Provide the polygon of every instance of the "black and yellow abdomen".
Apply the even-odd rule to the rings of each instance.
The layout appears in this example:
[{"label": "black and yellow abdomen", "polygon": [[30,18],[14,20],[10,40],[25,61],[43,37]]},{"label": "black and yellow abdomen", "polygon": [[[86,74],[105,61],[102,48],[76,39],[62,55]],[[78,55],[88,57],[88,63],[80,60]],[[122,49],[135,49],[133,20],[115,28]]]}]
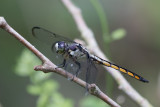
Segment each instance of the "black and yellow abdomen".
[{"label": "black and yellow abdomen", "polygon": [[92,55],[91,58],[95,63],[105,65],[105,66],[113,68],[126,74],[134,78],[143,82],[150,82],[137,74],[126,69],[117,65],[105,60],[94,55]]}]

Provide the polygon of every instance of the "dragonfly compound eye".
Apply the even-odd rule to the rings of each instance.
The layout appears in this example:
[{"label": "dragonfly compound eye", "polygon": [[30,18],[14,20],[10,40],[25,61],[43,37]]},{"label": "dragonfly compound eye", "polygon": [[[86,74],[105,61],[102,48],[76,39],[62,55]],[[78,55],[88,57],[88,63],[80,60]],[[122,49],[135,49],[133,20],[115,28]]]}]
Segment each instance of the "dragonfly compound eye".
[{"label": "dragonfly compound eye", "polygon": [[65,42],[61,41],[59,43],[58,41],[55,45],[56,52],[62,54],[60,53],[64,53],[65,49]]}]

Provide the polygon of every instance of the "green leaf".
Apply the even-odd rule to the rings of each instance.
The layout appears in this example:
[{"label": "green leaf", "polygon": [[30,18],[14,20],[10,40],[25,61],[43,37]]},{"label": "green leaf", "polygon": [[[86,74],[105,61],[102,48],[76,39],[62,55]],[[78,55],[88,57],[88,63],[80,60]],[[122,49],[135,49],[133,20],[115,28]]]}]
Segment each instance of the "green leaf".
[{"label": "green leaf", "polygon": [[29,85],[27,88],[27,90],[30,94],[35,95],[39,95],[42,91],[41,92],[41,87],[37,85]]},{"label": "green leaf", "polygon": [[93,96],[90,96],[85,98],[81,101],[80,106],[81,107],[111,107],[105,103],[101,100]]},{"label": "green leaf", "polygon": [[36,84],[41,83],[43,81],[48,79],[51,75],[51,73],[45,73],[41,71],[34,71],[34,73],[29,77],[31,77],[31,81]]},{"label": "green leaf", "polygon": [[38,99],[37,106],[38,107],[47,107],[47,106],[49,102],[49,96],[45,94],[41,94]]},{"label": "green leaf", "polygon": [[126,31],[124,29],[120,28],[116,30],[111,33],[111,36],[112,40],[119,40],[126,36]]},{"label": "green leaf", "polygon": [[28,50],[26,48],[22,53],[20,57],[17,59],[17,63],[15,68],[15,72],[17,75],[24,76],[28,76],[32,74],[34,73],[32,72],[36,72],[33,70],[33,65],[37,65],[41,63],[40,62],[38,58],[32,53]]},{"label": "green leaf", "polygon": [[[58,93],[54,93],[52,96],[52,102],[55,102],[53,103],[48,107],[53,107],[54,106],[55,107],[73,107],[73,103],[72,100],[66,99],[60,94]],[[54,104],[55,105],[53,105],[53,104]],[[52,106],[51,106],[51,105],[52,105]]]},{"label": "green leaf", "polygon": [[48,80],[43,83],[41,88],[43,89],[43,93],[48,94],[50,94],[56,91],[57,91],[58,87],[59,87],[58,83],[52,80]]}]

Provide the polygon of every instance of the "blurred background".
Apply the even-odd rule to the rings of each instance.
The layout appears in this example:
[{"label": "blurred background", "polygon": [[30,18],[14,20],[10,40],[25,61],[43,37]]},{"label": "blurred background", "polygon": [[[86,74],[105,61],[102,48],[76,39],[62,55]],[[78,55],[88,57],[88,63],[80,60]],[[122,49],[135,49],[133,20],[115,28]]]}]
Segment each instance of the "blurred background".
[{"label": "blurred background", "polygon": [[[160,0],[147,0],[143,1],[135,0],[99,0],[95,2],[92,0],[72,0],[76,6],[78,6],[82,11],[83,16],[86,22],[93,32],[101,48],[112,61],[117,64],[139,74],[149,80],[148,84],[136,80],[127,76],[125,76],[131,85],[144,97],[152,104],[156,107],[160,106],[159,97],[160,99],[160,65],[159,67],[160,59],[160,20]],[[46,79],[35,82],[33,75],[18,73],[16,71],[26,70],[25,65],[20,65],[20,63],[29,64],[24,61],[28,61],[31,66],[29,66],[30,70],[36,65],[35,63],[31,64],[33,55],[26,57],[24,53],[25,47],[18,41],[5,31],[0,29],[0,91],[0,107],[39,107],[49,107],[46,102],[46,105],[42,104],[44,101],[51,101],[47,96],[43,95],[43,91],[39,91],[39,84],[47,80],[51,80],[50,84],[54,82],[54,85],[49,92],[51,91],[53,87],[57,87],[55,92],[57,96],[62,96],[60,97],[55,97],[60,103],[65,102],[64,107],[91,107],[86,105],[88,103],[97,101],[102,103],[101,107],[107,106],[96,98],[89,98],[90,96],[85,96],[85,89],[70,81],[66,81],[67,79],[55,74],[46,74],[42,73],[37,75],[34,71],[31,73],[41,78],[42,75],[49,75],[44,77]],[[40,26],[56,33],[67,37],[73,39],[77,38],[82,39],[75,23],[72,17],[60,0],[0,0],[0,16],[3,16],[10,25],[18,32],[39,49],[47,56],[51,57],[51,52],[46,50],[43,44],[36,42],[31,33],[32,26]],[[102,66],[98,67],[99,72],[97,78],[97,85],[114,100],[124,107],[135,107],[139,105],[129,98],[125,93],[118,89],[118,85],[107,72],[106,73]],[[110,37],[117,33],[121,35],[118,39]],[[109,41],[102,41],[107,37]],[[45,85],[50,87],[51,85]]]}]

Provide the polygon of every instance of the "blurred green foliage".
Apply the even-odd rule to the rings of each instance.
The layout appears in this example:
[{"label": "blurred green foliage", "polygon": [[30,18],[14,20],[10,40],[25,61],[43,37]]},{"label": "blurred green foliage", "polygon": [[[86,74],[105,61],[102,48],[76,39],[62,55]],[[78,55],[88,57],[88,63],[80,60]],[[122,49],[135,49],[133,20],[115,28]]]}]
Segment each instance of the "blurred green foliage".
[{"label": "blurred green foliage", "polygon": [[116,30],[111,33],[111,35],[112,41],[119,40],[125,37],[126,36],[126,32],[125,29],[120,28]]},{"label": "blurred green foliage", "polygon": [[33,66],[40,64],[40,62],[38,58],[28,50],[26,48],[22,53],[17,62],[15,70],[16,74],[20,76],[25,76],[30,78],[31,84],[27,86],[27,90],[31,95],[38,96],[37,105],[37,107],[73,107],[73,101],[72,101],[69,99],[64,98],[58,91],[59,86],[57,82],[49,77],[52,75],[49,73],[44,73],[40,71],[37,72],[33,70]]},{"label": "blurred green foliage", "polygon": [[93,96],[89,96],[85,98],[81,101],[80,106],[83,107],[111,107],[109,105],[105,105],[107,104],[105,103],[99,99]]}]

